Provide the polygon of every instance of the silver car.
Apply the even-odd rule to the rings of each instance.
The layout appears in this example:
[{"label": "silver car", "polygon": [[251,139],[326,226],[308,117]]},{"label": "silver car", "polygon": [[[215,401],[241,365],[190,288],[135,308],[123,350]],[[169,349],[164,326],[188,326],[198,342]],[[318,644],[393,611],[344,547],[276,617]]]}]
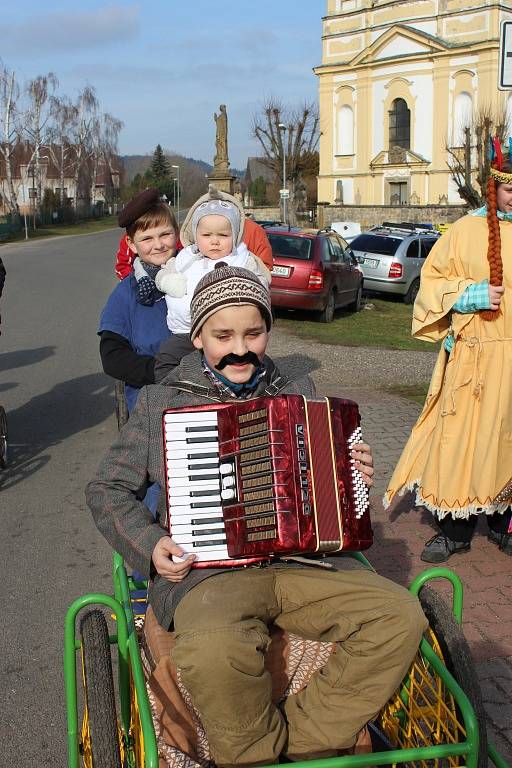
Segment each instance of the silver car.
[{"label": "silver car", "polygon": [[351,243],[351,247],[363,270],[365,290],[402,295],[405,303],[414,303],[419,288],[421,268],[428,254],[440,235],[436,231],[411,224],[395,224],[385,223],[359,235]]}]

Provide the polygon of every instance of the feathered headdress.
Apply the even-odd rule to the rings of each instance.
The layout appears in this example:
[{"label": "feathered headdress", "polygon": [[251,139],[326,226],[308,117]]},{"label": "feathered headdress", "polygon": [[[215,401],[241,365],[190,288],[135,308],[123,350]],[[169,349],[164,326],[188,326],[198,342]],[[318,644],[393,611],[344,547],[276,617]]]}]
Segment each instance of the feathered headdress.
[{"label": "feathered headdress", "polygon": [[[502,183],[512,184],[512,172],[507,172],[503,171],[504,156],[500,140],[498,136],[490,137],[490,157],[491,163],[490,174],[497,182]],[[512,138],[509,138],[508,143],[508,157],[512,159]]]}]

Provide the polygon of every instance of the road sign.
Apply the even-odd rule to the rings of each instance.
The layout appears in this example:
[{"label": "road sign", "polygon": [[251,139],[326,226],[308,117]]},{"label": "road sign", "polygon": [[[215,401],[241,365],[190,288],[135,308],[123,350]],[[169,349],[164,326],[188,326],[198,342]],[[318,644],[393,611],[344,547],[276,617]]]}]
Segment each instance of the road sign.
[{"label": "road sign", "polygon": [[499,90],[512,90],[512,21],[501,21],[500,42],[499,65],[498,84]]},{"label": "road sign", "polygon": [[290,194],[288,189],[280,189],[280,197],[284,199],[285,198],[289,198]]}]

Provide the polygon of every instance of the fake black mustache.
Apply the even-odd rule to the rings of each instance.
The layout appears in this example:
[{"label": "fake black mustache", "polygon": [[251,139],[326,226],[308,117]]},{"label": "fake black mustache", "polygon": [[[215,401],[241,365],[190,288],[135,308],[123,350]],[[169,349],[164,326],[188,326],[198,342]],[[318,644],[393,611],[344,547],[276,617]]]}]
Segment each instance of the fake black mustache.
[{"label": "fake black mustache", "polygon": [[256,354],[250,351],[241,356],[239,356],[233,353],[231,353],[223,357],[216,366],[217,370],[222,370],[228,365],[244,364],[246,363],[253,364],[256,368],[260,366],[260,361]]}]

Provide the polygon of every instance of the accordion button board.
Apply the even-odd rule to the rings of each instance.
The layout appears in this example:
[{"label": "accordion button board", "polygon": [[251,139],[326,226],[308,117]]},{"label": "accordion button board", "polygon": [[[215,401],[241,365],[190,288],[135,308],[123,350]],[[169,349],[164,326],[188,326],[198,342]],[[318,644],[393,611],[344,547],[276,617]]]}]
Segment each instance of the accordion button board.
[{"label": "accordion button board", "polygon": [[318,553],[366,549],[372,542],[367,487],[350,454],[352,448],[362,438],[357,403],[336,398],[308,400],[300,396],[289,395],[179,409],[167,409],[162,417],[166,470],[166,491],[170,534],[186,553],[194,552],[199,567],[224,566],[246,564],[285,554]]}]

